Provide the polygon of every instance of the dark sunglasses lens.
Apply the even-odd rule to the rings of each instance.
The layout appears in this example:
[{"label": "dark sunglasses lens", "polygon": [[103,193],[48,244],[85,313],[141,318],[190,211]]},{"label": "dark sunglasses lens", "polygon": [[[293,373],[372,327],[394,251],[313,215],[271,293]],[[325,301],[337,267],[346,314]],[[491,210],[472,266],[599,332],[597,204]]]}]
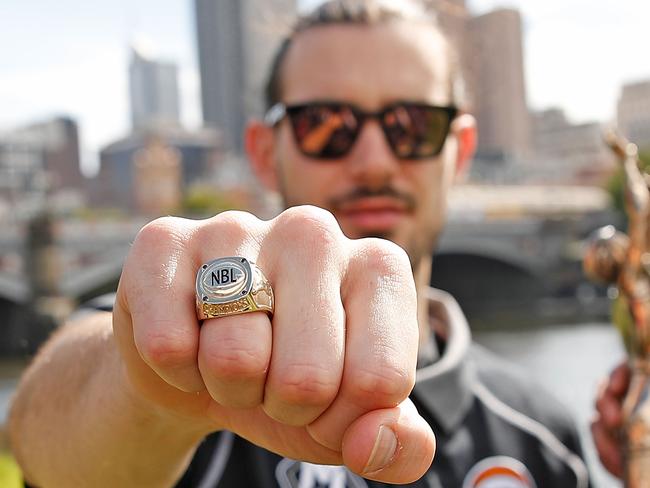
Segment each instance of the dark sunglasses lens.
[{"label": "dark sunglasses lens", "polygon": [[416,159],[436,156],[441,150],[448,134],[451,120],[451,113],[444,108],[419,105],[400,104],[393,107],[385,112],[382,121],[389,142],[397,157],[407,159]]},{"label": "dark sunglasses lens", "polygon": [[359,120],[351,108],[347,106],[338,104],[311,104],[307,105],[290,107],[287,112],[291,122],[296,142],[302,153],[311,157],[323,159],[334,159],[342,156],[350,150],[354,143],[359,130]]}]

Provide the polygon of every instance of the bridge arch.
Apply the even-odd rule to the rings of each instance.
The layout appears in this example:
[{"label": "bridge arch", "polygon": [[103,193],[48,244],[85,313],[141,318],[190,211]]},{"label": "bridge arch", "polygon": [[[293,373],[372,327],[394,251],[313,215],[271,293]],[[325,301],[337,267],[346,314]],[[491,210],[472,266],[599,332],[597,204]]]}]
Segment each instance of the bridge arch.
[{"label": "bridge arch", "polygon": [[466,314],[471,325],[485,323],[494,324],[502,319],[507,322],[509,317],[519,317],[534,310],[540,298],[549,295],[549,286],[545,277],[535,270],[514,259],[502,259],[498,256],[460,251],[439,252],[434,256],[432,270],[431,285],[449,292],[455,297]]}]

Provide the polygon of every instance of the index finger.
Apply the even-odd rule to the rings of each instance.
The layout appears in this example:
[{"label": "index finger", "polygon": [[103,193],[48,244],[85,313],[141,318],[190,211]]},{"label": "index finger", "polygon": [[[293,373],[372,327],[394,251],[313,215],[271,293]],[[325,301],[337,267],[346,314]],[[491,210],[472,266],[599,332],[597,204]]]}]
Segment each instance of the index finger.
[{"label": "index finger", "polygon": [[114,326],[123,337],[127,334],[132,334],[134,344],[142,360],[167,383],[183,391],[200,391],[205,388],[196,364],[199,339],[199,326],[194,305],[194,261],[188,245],[197,226],[195,222],[179,218],[165,217],[149,223],[140,231],[126,260],[117,295],[115,317],[124,317],[131,320],[114,320]]}]

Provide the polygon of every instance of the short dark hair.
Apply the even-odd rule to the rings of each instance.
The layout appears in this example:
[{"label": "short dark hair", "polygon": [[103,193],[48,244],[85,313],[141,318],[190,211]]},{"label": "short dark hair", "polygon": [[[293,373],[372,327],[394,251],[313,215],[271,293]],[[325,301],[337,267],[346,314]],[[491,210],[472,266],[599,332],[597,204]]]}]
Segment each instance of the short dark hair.
[{"label": "short dark hair", "polygon": [[336,24],[373,25],[402,20],[410,21],[430,25],[437,30],[445,44],[445,51],[447,52],[450,69],[449,87],[452,104],[462,108],[466,105],[465,100],[464,83],[457,54],[440,28],[434,12],[417,1],[407,2],[389,2],[385,0],[327,0],[309,13],[300,16],[294,24],[289,33],[281,43],[271,63],[271,68],[265,89],[265,102],[267,110],[274,105],[282,100],[282,67],[294,38],[300,33],[315,27]]}]

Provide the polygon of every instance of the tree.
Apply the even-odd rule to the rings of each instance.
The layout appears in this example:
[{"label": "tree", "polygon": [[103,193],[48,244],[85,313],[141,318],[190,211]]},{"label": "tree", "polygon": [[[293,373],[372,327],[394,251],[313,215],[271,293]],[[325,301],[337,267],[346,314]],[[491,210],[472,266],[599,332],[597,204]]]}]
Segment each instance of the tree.
[{"label": "tree", "polygon": [[188,189],[182,203],[182,214],[195,217],[206,217],[211,216],[226,210],[235,209],[246,209],[248,206],[242,195],[235,192],[224,192],[217,190],[213,187],[205,185],[194,185]]}]

